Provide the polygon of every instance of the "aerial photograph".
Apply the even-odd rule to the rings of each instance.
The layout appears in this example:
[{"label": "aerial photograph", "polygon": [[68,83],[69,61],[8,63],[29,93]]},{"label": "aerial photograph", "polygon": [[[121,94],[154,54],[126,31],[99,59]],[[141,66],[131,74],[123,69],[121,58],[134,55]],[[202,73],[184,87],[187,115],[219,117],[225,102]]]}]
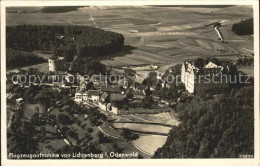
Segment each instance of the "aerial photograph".
[{"label": "aerial photograph", "polygon": [[147,159],[224,158],[255,158],[254,137],[254,30],[253,6],[239,5],[156,5],[146,6],[50,6],[6,7],[6,105],[7,159],[13,159]]}]

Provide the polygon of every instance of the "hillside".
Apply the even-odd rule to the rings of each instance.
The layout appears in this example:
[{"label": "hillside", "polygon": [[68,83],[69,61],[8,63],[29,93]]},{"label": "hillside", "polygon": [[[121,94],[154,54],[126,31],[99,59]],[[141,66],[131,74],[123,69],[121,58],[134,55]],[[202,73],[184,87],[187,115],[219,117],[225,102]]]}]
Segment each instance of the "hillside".
[{"label": "hillside", "polygon": [[236,158],[243,154],[254,155],[254,98],[253,87],[245,87],[239,90],[233,89],[230,93],[224,94],[226,96],[220,97],[216,100],[206,101],[199,104],[197,100],[190,103],[186,103],[178,107],[176,113],[181,121],[182,123],[178,126],[173,127],[164,146],[156,151],[153,158]]}]

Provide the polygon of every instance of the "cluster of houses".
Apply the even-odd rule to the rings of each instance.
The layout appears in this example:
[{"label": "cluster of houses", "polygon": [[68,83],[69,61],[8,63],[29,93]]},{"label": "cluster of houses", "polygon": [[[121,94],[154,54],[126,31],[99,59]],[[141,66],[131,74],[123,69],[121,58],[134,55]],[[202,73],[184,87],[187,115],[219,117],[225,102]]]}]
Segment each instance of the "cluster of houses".
[{"label": "cluster of houses", "polygon": [[[130,79],[130,78],[119,79],[116,83],[108,84],[104,79],[96,80],[90,80],[82,82],[77,89],[77,91],[75,94],[75,102],[80,103],[86,103],[90,102],[97,105],[102,110],[116,114],[120,114],[124,110],[121,106],[130,102],[135,103],[140,103],[145,96],[151,95],[151,93],[157,85],[153,87],[147,85],[145,77],[135,76]],[[186,90],[190,93],[204,93],[208,90],[214,88],[225,88],[229,86],[229,81],[227,75],[229,75],[230,70],[228,66],[222,66],[215,63],[211,61],[204,65],[198,66],[191,61],[185,61],[182,66],[181,71],[181,81],[184,85]],[[159,75],[157,82],[162,87],[168,88],[171,86],[169,84],[162,80]],[[198,76],[208,76],[209,82],[203,77]],[[210,78],[214,77],[219,76],[211,80]],[[216,79],[217,78],[219,82],[215,83]],[[197,79],[202,78],[201,81]]]},{"label": "cluster of houses", "polygon": [[76,93],[75,92],[75,97],[74,101],[82,104],[91,102],[92,103],[97,105],[101,110],[109,112],[116,114],[120,114],[122,110],[122,106],[130,101],[137,100],[141,100],[147,95],[150,88],[144,84],[144,78],[142,79],[137,78],[133,80],[133,81],[129,79],[123,78],[112,84],[105,81],[89,80],[82,82],[79,86]]}]

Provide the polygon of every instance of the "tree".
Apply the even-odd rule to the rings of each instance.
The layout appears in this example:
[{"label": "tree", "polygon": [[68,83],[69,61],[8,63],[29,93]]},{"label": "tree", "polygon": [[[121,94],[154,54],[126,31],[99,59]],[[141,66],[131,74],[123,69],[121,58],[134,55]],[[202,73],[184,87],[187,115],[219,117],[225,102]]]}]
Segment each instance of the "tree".
[{"label": "tree", "polygon": [[134,140],[139,138],[140,137],[136,134],[132,133],[132,131],[128,129],[125,129],[124,127],[122,134],[121,132],[121,137],[122,135],[124,139],[129,140]]},{"label": "tree", "polygon": [[63,125],[67,125],[72,123],[71,119],[67,114],[61,113],[59,114],[58,114],[57,118],[57,122]]},{"label": "tree", "polygon": [[145,108],[151,109],[153,105],[154,101],[152,96],[145,96],[142,100],[142,107]]}]

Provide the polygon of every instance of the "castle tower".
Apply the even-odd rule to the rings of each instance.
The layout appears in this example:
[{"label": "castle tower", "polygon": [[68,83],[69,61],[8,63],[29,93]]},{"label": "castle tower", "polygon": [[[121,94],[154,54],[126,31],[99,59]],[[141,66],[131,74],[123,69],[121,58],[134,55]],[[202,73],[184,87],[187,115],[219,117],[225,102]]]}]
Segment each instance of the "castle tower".
[{"label": "castle tower", "polygon": [[49,58],[48,61],[49,68],[49,72],[56,72],[56,64],[55,66],[56,59],[54,58]]}]

